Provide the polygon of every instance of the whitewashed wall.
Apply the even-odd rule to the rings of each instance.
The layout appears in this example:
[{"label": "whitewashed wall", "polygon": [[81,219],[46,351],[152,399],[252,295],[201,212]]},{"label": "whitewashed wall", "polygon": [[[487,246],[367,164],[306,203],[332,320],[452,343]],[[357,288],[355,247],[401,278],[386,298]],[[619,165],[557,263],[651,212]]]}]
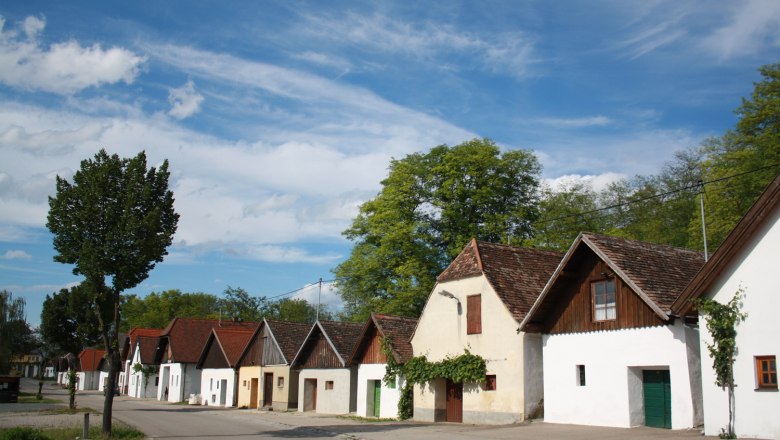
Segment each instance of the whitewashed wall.
[{"label": "whitewashed wall", "polygon": [[[775,208],[764,227],[754,235],[753,241],[747,244],[740,255],[733,261],[731,266],[711,288],[712,298],[721,303],[729,302],[740,287],[744,288],[743,311],[748,313],[747,319],[738,325],[736,343],[738,351],[734,366],[736,411],[735,416],[735,431],[740,438],[758,437],[780,439],[780,391],[756,391],[757,382],[753,356],[774,355],[780,362],[780,288],[777,281],[777,275],[780,268],[780,208]],[[728,423],[727,393],[715,385],[715,378],[706,344],[711,341],[705,320],[701,320],[702,378],[704,392],[705,428],[706,435],[717,435]]]},{"label": "whitewashed wall", "polygon": [[[232,368],[222,368],[220,369],[205,369],[201,370],[201,383],[200,387],[201,393],[201,405],[233,407],[235,393],[236,373]],[[224,405],[220,405],[220,401],[222,389],[221,380],[226,380],[225,391],[225,400]]]},{"label": "whitewashed wall", "polygon": [[[439,361],[448,356],[461,355],[465,349],[486,359],[488,374],[496,374],[497,386],[496,391],[484,391],[481,386],[464,385],[463,398],[463,422],[498,424],[519,422],[535,411],[541,399],[542,363],[538,355],[541,351],[541,340],[536,335],[526,338],[524,333],[518,332],[519,325],[483,276],[469,278],[437,284],[429,298],[412,339],[414,356],[426,355],[429,361]],[[420,421],[433,421],[441,419],[445,407],[443,397],[435,395],[446,392],[433,384],[415,386],[414,399],[414,419]],[[482,294],[482,334],[467,335],[466,296],[475,294]],[[458,298],[460,305],[455,300],[438,294],[442,290],[446,290]],[[524,351],[533,356],[527,363],[524,359]],[[525,348],[524,343],[535,344],[535,348]]]},{"label": "whitewashed wall", "polygon": [[[701,398],[698,394],[700,372],[698,349],[689,350],[688,344],[697,345],[696,329],[684,326],[679,320],[675,325],[633,329],[543,336],[543,345],[545,422],[620,427],[644,426],[644,408],[642,384],[642,370],[670,370],[672,429],[682,429],[695,427],[701,424]],[[585,365],[586,386],[578,386],[577,365]]]},{"label": "whitewashed wall", "polygon": [[396,386],[390,389],[382,380],[385,374],[386,368],[386,364],[361,364],[358,368],[357,391],[356,395],[357,403],[357,415],[363,417],[374,417],[373,411],[369,412],[369,408],[373,408],[373,388],[369,386],[369,381],[373,381],[377,380],[381,382],[380,397],[380,418],[398,418],[398,402],[400,398],[400,391],[404,385],[403,380],[399,377],[396,378]]},{"label": "whitewashed wall", "polygon": [[[195,364],[170,363],[160,364],[160,386],[156,394],[157,400],[164,400],[165,387],[168,386],[168,402],[179,402],[188,401],[191,394],[199,394],[201,385],[201,371],[196,368]],[[165,370],[169,370],[166,377]]]},{"label": "whitewashed wall", "polygon": [[[342,368],[338,369],[304,369],[300,371],[298,382],[298,412],[304,412],[304,395],[305,389],[304,384],[306,379],[317,379],[317,393],[316,412],[324,414],[347,414],[355,410],[356,406],[357,378],[357,373],[354,368]],[[334,385],[332,390],[325,390],[325,381],[333,381]]]}]

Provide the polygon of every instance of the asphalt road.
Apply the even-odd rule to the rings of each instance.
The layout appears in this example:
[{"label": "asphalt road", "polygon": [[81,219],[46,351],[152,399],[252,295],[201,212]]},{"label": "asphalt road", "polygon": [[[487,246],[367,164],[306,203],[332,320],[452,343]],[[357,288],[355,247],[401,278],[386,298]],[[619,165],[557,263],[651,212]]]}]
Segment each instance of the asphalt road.
[{"label": "asphalt road", "polygon": [[[676,431],[647,428],[622,429],[566,425],[547,424],[540,422],[523,425],[510,425],[492,426],[439,423],[435,424],[407,422],[362,422],[340,417],[295,413],[280,413],[183,405],[121,396],[115,397],[113,411],[114,418],[137,428],[153,439],[217,439],[232,440],[283,439],[322,439],[327,438],[385,440],[404,439],[443,440],[490,439],[543,439],[548,440],[593,439],[703,439],[699,431]],[[93,391],[77,393],[77,405],[101,411],[104,399],[101,393]],[[49,397],[67,400],[66,392],[53,384],[47,383],[43,393]],[[0,411],[18,411],[26,405],[2,404]],[[101,416],[92,414],[91,421],[92,425],[101,423]],[[35,382],[27,381],[22,390],[29,392]]]}]

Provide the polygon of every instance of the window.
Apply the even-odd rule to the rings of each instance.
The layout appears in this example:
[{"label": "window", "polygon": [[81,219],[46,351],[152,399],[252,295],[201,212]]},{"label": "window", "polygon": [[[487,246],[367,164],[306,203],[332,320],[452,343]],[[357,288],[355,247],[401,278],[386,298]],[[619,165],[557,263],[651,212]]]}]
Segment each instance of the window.
[{"label": "window", "polygon": [[213,390],[214,386],[213,379],[214,378],[210,379],[210,388],[208,389]]},{"label": "window", "polygon": [[496,390],[496,375],[486,375],[484,390],[489,391],[491,391]]},{"label": "window", "polygon": [[758,389],[778,389],[776,359],[774,355],[769,356],[756,356],[755,359],[756,366],[757,386]]},{"label": "window", "polygon": [[585,367],[584,365],[577,365],[577,386],[585,386],[586,384]]},{"label": "window", "polygon": [[179,384],[179,377],[178,375],[176,376],[175,377],[176,382],[175,383],[177,387]]},{"label": "window", "polygon": [[247,385],[247,381],[245,380],[243,380],[243,387],[245,387],[246,389]]},{"label": "window", "polygon": [[325,389],[328,390],[332,390],[334,387],[334,381],[326,381],[325,384]]},{"label": "window", "polygon": [[159,376],[157,377],[155,377],[155,386],[159,386]]},{"label": "window", "polygon": [[481,334],[481,295],[477,294],[478,295],[471,295],[467,296],[467,334]]},{"label": "window", "polygon": [[277,387],[279,388],[283,388],[284,386],[284,377],[278,377],[277,380]]},{"label": "window", "polygon": [[591,288],[593,300],[593,311],[594,321],[599,321],[612,320],[616,319],[616,307],[615,284],[614,279],[609,279],[591,283]]}]

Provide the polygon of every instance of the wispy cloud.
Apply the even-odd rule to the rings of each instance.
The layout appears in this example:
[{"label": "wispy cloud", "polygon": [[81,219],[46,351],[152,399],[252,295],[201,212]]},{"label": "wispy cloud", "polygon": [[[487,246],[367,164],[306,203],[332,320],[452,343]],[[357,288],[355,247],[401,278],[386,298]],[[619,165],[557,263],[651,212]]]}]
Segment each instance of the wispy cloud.
[{"label": "wispy cloud", "polygon": [[204,97],[196,91],[193,81],[189,80],[186,84],[179,88],[173,88],[169,90],[169,95],[168,99],[171,106],[168,114],[178,120],[184,119],[198,112],[204,99]]},{"label": "wispy cloud", "polygon": [[68,95],[90,87],[120,82],[131,83],[137,76],[145,58],[126,49],[117,47],[106,49],[97,44],[86,48],[74,40],[54,44],[49,47],[43,47],[38,39],[38,34],[42,32],[45,26],[45,21],[35,17],[28,17],[22,25],[25,36],[21,37],[17,31],[5,29],[5,19],[0,15],[0,82],[13,87],[35,90],[41,90],[59,94]]},{"label": "wispy cloud", "polygon": [[1,259],[10,260],[31,260],[32,256],[26,252],[22,250],[9,250],[4,253]]},{"label": "wispy cloud", "polygon": [[597,116],[574,118],[538,118],[527,121],[528,123],[539,124],[555,128],[582,128],[598,126],[606,126],[612,124],[613,122],[610,118],[602,115]]},{"label": "wispy cloud", "polygon": [[[523,76],[529,73],[530,67],[537,62],[534,53],[535,39],[531,34],[521,31],[491,33],[485,32],[478,34],[460,29],[453,25],[428,21],[417,23],[402,20],[377,13],[369,15],[364,15],[350,12],[342,16],[304,15],[304,22],[297,32],[314,35],[318,38],[359,47],[367,51],[378,51],[389,54],[410,56],[420,60],[426,60],[446,68],[454,68],[452,64],[446,61],[447,57],[455,54],[474,58],[474,62],[469,64],[475,69],[496,72],[515,76]],[[462,64],[457,68],[465,68]]]},{"label": "wispy cloud", "polygon": [[702,47],[715,54],[722,60],[747,55],[752,55],[768,48],[780,48],[780,3],[775,0],[751,0],[746,2],[730,3],[731,15],[732,19],[723,26],[717,29],[702,41]]}]

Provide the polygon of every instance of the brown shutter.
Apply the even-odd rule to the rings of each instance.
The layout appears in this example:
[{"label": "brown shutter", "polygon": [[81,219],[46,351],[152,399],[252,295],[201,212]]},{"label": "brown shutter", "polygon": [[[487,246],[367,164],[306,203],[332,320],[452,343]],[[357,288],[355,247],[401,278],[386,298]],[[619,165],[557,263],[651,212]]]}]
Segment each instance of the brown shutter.
[{"label": "brown shutter", "polygon": [[471,295],[467,297],[467,334],[481,334],[481,295]]}]

